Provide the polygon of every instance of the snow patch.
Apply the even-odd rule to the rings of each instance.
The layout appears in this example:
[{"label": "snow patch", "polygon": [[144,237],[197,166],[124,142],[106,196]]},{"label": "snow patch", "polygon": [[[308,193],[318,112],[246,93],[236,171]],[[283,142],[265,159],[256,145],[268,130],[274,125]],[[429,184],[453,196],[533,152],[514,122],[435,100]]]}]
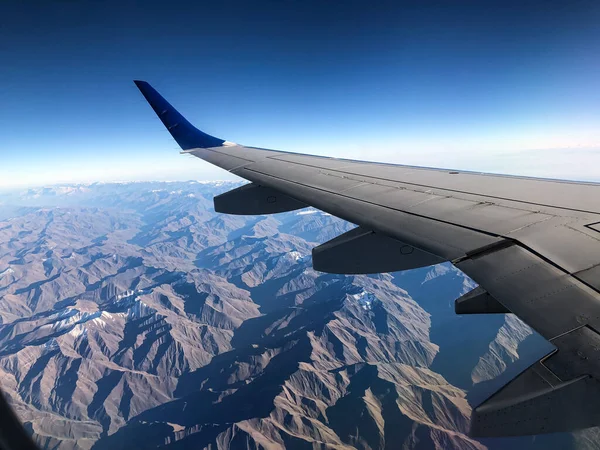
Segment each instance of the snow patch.
[{"label": "snow patch", "polygon": [[78,324],[69,331],[69,335],[74,336],[72,337],[77,338],[83,335],[87,334],[87,330],[85,328],[82,324]]},{"label": "snow patch", "polygon": [[105,320],[104,320],[100,317],[96,317],[90,321],[93,323],[100,326],[100,327],[104,329],[106,324]]},{"label": "snow patch", "polygon": [[58,312],[54,315],[53,316],[60,319],[67,317],[70,317],[80,312],[76,309],[72,308],[68,308]]},{"label": "snow patch", "polygon": [[303,259],[302,255],[299,252],[295,251],[291,251],[288,254],[294,261],[298,261]]},{"label": "snow patch", "polygon": [[0,273],[0,278],[6,275],[14,273],[14,270],[9,266],[8,268],[1,272]]},{"label": "snow patch", "polygon": [[123,299],[131,297],[135,295],[135,291],[131,290],[126,290],[125,293],[117,295],[116,298],[117,301],[119,301]]},{"label": "snow patch", "polygon": [[153,315],[156,311],[148,306],[147,304],[137,298],[136,297],[134,305],[128,310],[128,319],[135,319],[151,315]]},{"label": "snow patch", "polygon": [[[81,312],[77,310],[71,309],[69,315],[62,319],[50,325],[53,331],[60,331],[71,326],[75,324],[80,324],[96,318],[102,314],[99,312]],[[47,326],[45,324],[42,328]]]},{"label": "snow patch", "polygon": [[58,195],[70,195],[79,192],[89,192],[89,189],[85,187],[77,186],[60,186],[54,189]]},{"label": "snow patch", "polygon": [[50,351],[55,350],[59,348],[59,345],[55,338],[50,338],[43,346],[43,351]]},{"label": "snow patch", "polygon": [[438,264],[433,266],[428,272],[423,280],[422,285],[434,279],[445,275],[454,269],[452,267],[449,263]]},{"label": "snow patch", "polygon": [[43,196],[68,196],[79,193],[86,193],[91,191],[85,184],[83,185],[69,185],[47,186],[39,188],[32,188],[20,194],[21,198],[30,199],[37,199]]},{"label": "snow patch", "polygon": [[314,214],[318,212],[319,211],[312,209],[308,209],[310,210],[303,210],[296,213],[296,215],[305,215]]},{"label": "snow patch", "polygon": [[373,302],[378,299],[371,293],[367,292],[363,290],[363,291],[357,294],[350,295],[350,297],[359,303],[364,310],[371,310]]},{"label": "snow patch", "polygon": [[52,317],[58,320],[53,323],[49,323],[41,326],[40,329],[46,329],[54,333],[65,331],[69,328],[69,333],[77,337],[81,334],[81,330],[85,330],[86,323],[90,322],[98,325],[103,328],[106,324],[106,320],[113,320],[113,315],[104,311],[88,312],[84,312],[74,309],[65,309]]},{"label": "snow patch", "polygon": [[60,332],[71,327],[72,327],[67,333],[76,338],[87,332],[86,324],[91,323],[95,324],[104,329],[107,323],[107,320],[114,320],[115,316],[119,316],[119,314],[112,314],[106,311],[86,312],[82,312],[75,309],[69,309],[62,311],[55,316],[59,320],[51,324],[46,324],[41,326],[40,329],[50,329],[53,333]]},{"label": "snow patch", "polygon": [[239,183],[238,181],[226,180],[216,180],[212,181],[208,180],[197,180],[195,181],[191,181],[190,184],[212,185],[213,186],[218,187],[220,186]]}]

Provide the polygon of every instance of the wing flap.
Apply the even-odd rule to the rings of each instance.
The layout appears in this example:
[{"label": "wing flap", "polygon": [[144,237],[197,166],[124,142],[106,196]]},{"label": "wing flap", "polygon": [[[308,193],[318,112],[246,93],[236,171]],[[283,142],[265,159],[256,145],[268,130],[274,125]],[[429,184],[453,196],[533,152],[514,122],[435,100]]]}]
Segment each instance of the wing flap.
[{"label": "wing flap", "polygon": [[214,203],[215,211],[228,214],[245,215],[256,215],[271,214],[291,211],[307,207],[307,205],[270,188],[257,185],[252,183],[237,188],[220,195],[214,197]]},{"label": "wing flap", "polygon": [[395,239],[358,227],[314,248],[312,252],[313,268],[323,272],[341,274],[369,274],[404,270],[433,265],[444,261],[436,256],[422,251]]},{"label": "wing flap", "polygon": [[598,264],[600,256],[600,234],[585,226],[589,220],[570,217],[555,217],[550,220],[519,229],[507,234],[511,238],[517,240],[525,245],[542,253],[556,264],[570,273],[574,273],[585,270]]},{"label": "wing flap", "polygon": [[597,332],[600,328],[600,298],[595,291],[565,271],[517,244],[513,244],[466,258],[454,264],[485,288],[490,295],[556,346],[556,351],[536,366],[514,380],[473,411],[473,433],[477,436],[494,436],[532,434],[559,431],[569,431],[590,426],[600,422],[600,406],[590,406],[587,396],[599,394],[600,368],[600,336]]},{"label": "wing flap", "polygon": [[473,410],[470,431],[470,435],[475,437],[519,436],[555,432],[568,432],[594,426],[600,422],[600,403],[591,400],[600,396],[600,387],[597,381],[591,377],[585,375],[569,381],[549,383],[553,376],[541,363],[536,363],[481,405]]},{"label": "wing flap", "polygon": [[509,313],[511,312],[480,286],[479,286],[463,295],[455,301],[455,310],[456,314],[488,314]]},{"label": "wing flap", "polygon": [[454,264],[487,290],[490,294],[511,311],[546,338],[550,340],[562,334],[584,325],[590,325],[600,330],[600,303],[598,294],[590,288],[563,270],[518,245],[515,244],[495,251],[467,258]]},{"label": "wing flap", "polygon": [[600,368],[600,335],[588,326],[583,326],[550,341],[558,347],[556,351],[533,365],[472,411],[471,435],[479,437],[490,436],[512,436],[553,432],[566,432],[597,425],[600,421],[600,403],[596,400],[600,395],[600,383],[597,375]]}]

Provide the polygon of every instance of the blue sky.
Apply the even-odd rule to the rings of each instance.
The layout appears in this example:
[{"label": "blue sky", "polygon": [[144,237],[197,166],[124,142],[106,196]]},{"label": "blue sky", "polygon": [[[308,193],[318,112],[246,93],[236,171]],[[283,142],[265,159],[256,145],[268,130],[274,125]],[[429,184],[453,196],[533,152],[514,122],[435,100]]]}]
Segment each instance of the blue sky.
[{"label": "blue sky", "polygon": [[202,130],[231,141],[269,148],[363,159],[551,177],[600,180],[600,5],[596,2],[444,2],[440,3],[368,2],[178,2],[86,1],[76,2],[0,2],[0,187],[76,182],[184,179],[224,179],[228,174],[192,157],[179,155],[177,147],[132,83],[133,78],[147,80]]}]

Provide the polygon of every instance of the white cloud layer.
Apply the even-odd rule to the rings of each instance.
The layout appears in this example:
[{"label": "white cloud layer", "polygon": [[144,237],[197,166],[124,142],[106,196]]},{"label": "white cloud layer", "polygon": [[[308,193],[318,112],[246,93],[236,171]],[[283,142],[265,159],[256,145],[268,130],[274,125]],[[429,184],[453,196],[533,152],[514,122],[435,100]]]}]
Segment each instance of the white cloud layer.
[{"label": "white cloud layer", "polygon": [[[328,156],[431,167],[436,167],[551,178],[592,181],[600,181],[600,147],[503,151],[493,150],[482,151],[448,148],[442,151],[436,151],[415,147],[410,150],[378,145],[371,147],[334,145],[309,149],[290,149],[296,151],[305,151]],[[0,188],[20,187],[67,183],[117,182],[153,180],[157,181],[201,179],[209,180],[220,179],[237,179],[233,175],[189,155],[180,155],[175,153],[162,156],[126,157],[110,160],[83,158],[66,162],[56,161],[53,168],[47,163],[33,161],[18,167],[0,166]]]},{"label": "white cloud layer", "polygon": [[90,159],[83,159],[66,163],[58,162],[54,168],[50,168],[46,165],[32,162],[17,169],[8,167],[0,167],[0,188],[39,186],[53,184],[142,181],[152,180],[157,181],[203,179],[236,179],[232,174],[228,177],[228,173],[190,156],[176,154],[163,157],[133,158],[125,158],[107,162]]}]

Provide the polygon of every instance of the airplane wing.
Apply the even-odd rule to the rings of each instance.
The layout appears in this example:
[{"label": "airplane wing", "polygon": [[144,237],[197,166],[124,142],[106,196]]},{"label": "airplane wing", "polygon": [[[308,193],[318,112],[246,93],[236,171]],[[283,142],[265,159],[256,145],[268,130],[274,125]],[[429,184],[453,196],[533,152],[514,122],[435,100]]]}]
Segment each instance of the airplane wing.
[{"label": "airplane wing", "polygon": [[310,205],[356,224],[357,228],[313,249],[314,269],[327,272],[352,274],[385,272],[408,269],[449,261],[481,285],[456,301],[456,313],[514,313],[554,345],[556,349],[524,372],[473,410],[471,432],[473,436],[506,436],[568,431],[600,425],[600,184],[595,184],[508,176],[356,161],[269,150],[230,143],[197,130],[145,81],[135,81],[138,87],[168,130],[184,151],[252,182],[214,198],[217,212],[236,214],[266,214],[293,210]]}]

